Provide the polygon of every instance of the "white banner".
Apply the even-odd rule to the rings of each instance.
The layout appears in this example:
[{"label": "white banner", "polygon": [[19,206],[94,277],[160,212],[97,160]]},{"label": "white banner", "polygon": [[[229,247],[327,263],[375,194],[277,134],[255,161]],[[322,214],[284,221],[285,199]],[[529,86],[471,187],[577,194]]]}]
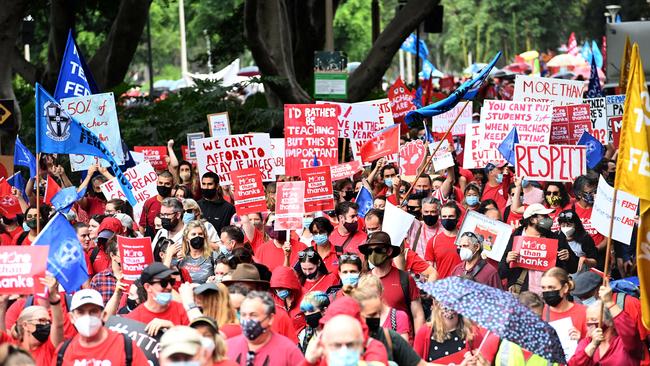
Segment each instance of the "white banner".
[{"label": "white banner", "polygon": [[[629,245],[631,241],[632,233],[636,220],[636,213],[639,201],[639,198],[621,190],[617,192],[617,199],[614,218],[612,234],[612,239],[623,243]],[[614,193],[614,189],[606,183],[604,178],[600,176],[596,195],[591,217],[591,224],[600,233],[606,237],[609,237],[609,230],[611,215],[611,209]]]},{"label": "white banner", "polygon": [[472,232],[483,236],[483,253],[489,258],[499,262],[502,258],[513,229],[507,224],[500,221],[491,219],[484,215],[470,210],[466,215],[459,230],[455,244],[458,245],[462,234],[466,232]]},{"label": "white banner", "polygon": [[532,181],[548,181],[573,182],[577,177],[586,173],[586,146],[564,145],[529,145],[515,144],[515,171],[517,176],[524,177]]},{"label": "white banner", "polygon": [[513,100],[517,101],[547,103],[554,105],[561,105],[578,104],[582,103],[583,97],[583,93],[588,85],[583,81],[570,80],[551,78],[536,77],[523,75],[517,75],[515,81]]},{"label": "white banner", "polygon": [[[445,133],[449,128],[459,114],[461,114],[452,130],[452,134],[455,136],[465,135],[466,131],[466,125],[472,123],[473,104],[470,100],[465,108],[465,103],[460,103],[448,112],[438,115],[432,117],[432,124],[431,131],[436,132]],[[414,126],[418,128],[421,126]]]},{"label": "white banner", "polygon": [[[144,203],[146,200],[157,195],[157,174],[151,165],[148,161],[145,161],[133,167],[126,170],[124,174],[132,185],[133,189],[132,191],[137,203],[133,208],[134,214],[134,222],[139,222]],[[119,184],[116,177],[99,186],[107,200],[118,198],[126,201],[126,197]]]}]

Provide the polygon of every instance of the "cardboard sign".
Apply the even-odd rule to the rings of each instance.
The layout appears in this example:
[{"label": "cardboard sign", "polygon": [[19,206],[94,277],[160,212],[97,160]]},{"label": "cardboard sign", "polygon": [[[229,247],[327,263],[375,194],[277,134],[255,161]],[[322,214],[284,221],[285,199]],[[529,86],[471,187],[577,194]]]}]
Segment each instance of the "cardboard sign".
[{"label": "cardboard sign", "polygon": [[167,170],[167,163],[165,159],[168,155],[167,146],[134,146],[134,151],[139,152],[143,154],[145,160],[148,161],[155,170]]},{"label": "cardboard sign", "polygon": [[0,294],[27,294],[42,293],[44,289],[38,278],[44,277],[46,271],[49,246],[20,246],[2,245],[0,248]]},{"label": "cardboard sign", "polygon": [[284,113],[285,131],[285,174],[289,176],[299,176],[301,168],[313,166],[315,156],[319,166],[338,164],[338,118],[341,113],[340,106],[335,104],[285,104]]},{"label": "cardboard sign", "polygon": [[197,140],[199,140],[205,138],[205,134],[202,132],[197,132],[195,133],[187,133],[187,149],[188,157],[192,159],[196,159],[196,147],[195,145]]},{"label": "cardboard sign", "polygon": [[[103,93],[71,98],[65,98],[61,99],[61,105],[70,116],[86,127],[96,135],[105,145],[118,165],[124,165],[124,154],[122,147],[120,132],[113,93]],[[94,156],[71,154],[70,159],[72,171],[83,171],[88,169],[92,165],[99,161],[105,167],[109,167],[109,162]]]},{"label": "cardboard sign", "polygon": [[458,116],[458,119],[452,130],[452,135],[456,136],[465,135],[467,124],[472,124],[472,115],[473,107],[472,102],[469,102],[465,108],[465,103],[460,103],[448,112],[438,115],[432,117],[432,126],[431,131],[434,132],[445,133]]},{"label": "cardboard sign", "polygon": [[131,284],[136,280],[140,278],[141,273],[149,264],[153,262],[153,257],[151,245],[151,238],[147,236],[143,237],[135,238],[126,237],[117,235],[117,240],[120,256],[123,275],[123,281],[126,283]]},{"label": "cardboard sign", "polygon": [[110,316],[105,323],[105,327],[117,333],[128,335],[143,352],[149,362],[149,366],[158,366],[159,352],[160,354],[159,340],[162,333],[160,331],[156,337],[150,337],[145,329],[146,324],[120,316]]},{"label": "cardboard sign", "polygon": [[487,149],[482,146],[482,124],[478,123],[467,124],[465,139],[463,156],[463,169],[483,169],[490,162],[505,162],[505,160],[496,147],[494,148]]},{"label": "cardboard sign", "polygon": [[390,100],[387,98],[380,99],[374,100],[355,103],[355,104],[360,105],[371,105],[379,107],[379,124],[386,127],[394,124],[394,120]]},{"label": "cardboard sign", "polygon": [[271,144],[272,154],[274,161],[273,163],[274,167],[274,175],[285,175],[285,140],[282,138],[271,138]]},{"label": "cardboard sign", "polygon": [[493,100],[485,100],[484,104],[481,110],[481,122],[482,130],[481,143],[484,148],[489,149],[497,149],[513,128],[517,128],[520,143],[525,144],[548,144],[551,127],[552,113],[552,108],[549,104]]},{"label": "cardboard sign", "polygon": [[609,135],[607,123],[606,108],[606,97],[601,97],[597,98],[587,98],[582,101],[589,105],[591,128],[591,134],[604,145],[609,144]]},{"label": "cardboard sign", "polygon": [[248,168],[230,172],[233,184],[233,191],[236,211],[239,216],[245,215],[252,213],[266,212],[268,209],[266,203],[266,199],[262,176],[260,170],[256,168]]},{"label": "cardboard sign", "polygon": [[556,106],[553,109],[553,113],[550,138],[550,143],[560,145],[576,145],[584,131],[592,133],[591,126],[591,116],[588,104],[580,104],[578,105]]},{"label": "cardboard sign", "polygon": [[404,122],[405,117],[408,112],[416,109],[413,99],[415,95],[414,91],[409,90],[400,77],[398,77],[394,84],[388,89],[388,97],[391,103],[391,109],[395,123],[399,123]]},{"label": "cardboard sign", "polygon": [[519,253],[518,260],[510,263],[510,269],[515,267],[539,271],[545,271],[555,266],[557,257],[558,247],[558,243],[557,239],[541,238],[534,237],[516,236],[513,240],[512,250]]},{"label": "cardboard sign", "polygon": [[524,177],[532,181],[546,181],[573,182],[577,177],[586,173],[586,146],[564,145],[529,145],[515,144],[515,170],[517,176]]},{"label": "cardboard sign", "polygon": [[475,211],[469,210],[465,216],[461,225],[455,244],[458,245],[462,234],[466,232],[472,232],[483,236],[483,252],[487,257],[496,261],[501,261],[512,232],[510,225],[500,221],[491,219],[486,216]]},{"label": "cardboard sign", "polygon": [[331,174],[331,170],[329,166],[319,166],[301,169],[301,179],[305,182],[304,205],[304,210],[306,213],[320,211],[325,211],[334,210],[334,200]]},{"label": "cardboard sign", "polygon": [[614,144],[615,148],[619,148],[620,133],[622,126],[622,119],[624,111],[625,95],[610,95],[606,97],[607,124],[610,133],[609,138],[609,142]]},{"label": "cardboard sign", "polygon": [[273,164],[274,160],[271,151],[271,140],[268,134],[257,133],[247,134],[210,137],[196,141],[196,148],[197,164],[199,171],[199,176],[203,176],[207,171],[218,173],[221,187],[232,183],[230,175],[231,171],[249,168],[255,168],[261,170],[264,181],[275,181],[274,168]]},{"label": "cardboard sign", "polygon": [[[150,163],[146,161],[126,170],[124,174],[133,186],[132,192],[137,201],[137,205],[133,207],[134,221],[139,222],[143,207],[146,200],[157,195],[157,175]],[[125,201],[126,197],[119,184],[116,177],[99,186],[102,192],[103,192],[107,200],[118,198]]]},{"label": "cardboard sign", "polygon": [[207,115],[209,131],[210,131],[210,136],[214,137],[215,136],[219,136],[230,135],[230,126],[228,112],[224,112],[220,113],[211,114]]},{"label": "cardboard sign", "polygon": [[305,181],[292,181],[290,182],[278,182],[276,188],[276,218],[274,225],[274,230],[299,230],[303,228],[302,220],[304,212],[304,205]]},{"label": "cardboard sign", "polygon": [[[617,199],[614,218],[612,234],[612,239],[623,243],[629,245],[631,241],[632,233],[636,221],[636,213],[640,199],[622,190],[618,190]],[[607,237],[609,236],[609,230],[611,215],[611,209],[614,191],[612,187],[608,185],[602,176],[600,176],[596,195],[591,217],[591,226],[595,228],[598,232]]]},{"label": "cardboard sign", "polygon": [[12,174],[13,176],[14,166],[14,157],[9,155],[0,155],[0,178],[9,178]]},{"label": "cardboard sign", "polygon": [[379,120],[380,107],[369,104],[357,104],[330,102],[317,101],[316,104],[330,104],[339,105],[341,112],[338,119],[338,126],[339,130],[338,137],[365,141],[372,136],[375,132],[387,126],[381,124]]},{"label": "cardboard sign", "polygon": [[356,159],[352,161],[336,165],[330,167],[331,173],[331,180],[336,181],[342,179],[349,178],[353,176],[358,172],[362,170],[362,163]]},{"label": "cardboard sign", "polygon": [[383,222],[382,231],[388,234],[391,240],[391,245],[395,247],[399,248],[403,241],[406,237],[411,227],[415,217],[394,205],[388,201],[386,201],[384,218],[388,218]]},{"label": "cardboard sign", "polygon": [[421,165],[426,157],[426,149],[423,142],[420,140],[414,140],[400,146],[399,150],[400,162],[399,166],[400,168],[400,174],[410,176],[417,175],[418,169]]},{"label": "cardboard sign", "polygon": [[518,101],[544,103],[549,103],[553,105],[561,105],[578,104],[582,103],[583,93],[586,89],[587,85],[584,81],[580,81],[550,78],[537,77],[521,75],[517,75],[515,81],[513,101]]},{"label": "cardboard sign", "polygon": [[181,151],[183,158],[183,160],[190,162],[193,166],[196,166],[197,163],[196,156],[192,157],[189,156],[189,150],[187,145],[181,145]]}]

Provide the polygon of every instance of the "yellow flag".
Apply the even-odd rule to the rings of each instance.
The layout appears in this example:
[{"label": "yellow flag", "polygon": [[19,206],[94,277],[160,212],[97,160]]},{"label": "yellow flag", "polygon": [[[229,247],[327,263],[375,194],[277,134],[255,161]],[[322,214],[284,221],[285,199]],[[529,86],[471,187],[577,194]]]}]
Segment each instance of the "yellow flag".
[{"label": "yellow flag", "polygon": [[643,324],[646,328],[650,329],[650,294],[648,290],[650,287],[650,201],[640,200],[640,222],[638,230],[637,245],[636,251],[637,259],[637,270],[640,286],[640,293],[642,294],[640,298]]},{"label": "yellow flag", "polygon": [[630,37],[627,35],[624,47],[622,59],[620,64],[620,68],[619,87],[623,93],[627,88],[627,83],[629,75],[630,64],[631,52],[631,48]]}]

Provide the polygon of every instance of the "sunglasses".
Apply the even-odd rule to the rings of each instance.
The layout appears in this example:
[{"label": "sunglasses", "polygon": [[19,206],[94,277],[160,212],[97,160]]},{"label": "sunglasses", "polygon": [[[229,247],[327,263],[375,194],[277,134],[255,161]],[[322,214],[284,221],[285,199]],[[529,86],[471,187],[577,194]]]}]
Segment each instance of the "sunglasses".
[{"label": "sunglasses", "polygon": [[483,238],[479,235],[468,231],[469,232],[465,232],[461,235],[461,239],[463,237],[469,237],[479,242],[482,242]]},{"label": "sunglasses", "polygon": [[560,192],[558,191],[547,191],[546,194],[548,196],[560,196]]},{"label": "sunglasses", "polygon": [[355,254],[343,254],[338,258],[342,261],[356,261],[360,259],[360,257]]},{"label": "sunglasses", "polygon": [[563,212],[559,214],[559,219],[569,219],[569,220],[573,218],[573,212]]},{"label": "sunglasses", "polygon": [[167,278],[169,279],[163,279],[159,281],[150,282],[153,284],[158,283],[160,284],[162,288],[166,288],[169,284],[170,285],[173,287],[176,283],[176,279],[172,278]]},{"label": "sunglasses", "polygon": [[298,258],[301,259],[309,258],[310,259],[315,257],[315,252],[313,251],[302,251],[298,253]]},{"label": "sunglasses", "polygon": [[388,248],[383,246],[377,246],[375,247],[370,247],[365,250],[368,255],[370,255],[372,252],[380,254],[386,254],[388,250]]}]

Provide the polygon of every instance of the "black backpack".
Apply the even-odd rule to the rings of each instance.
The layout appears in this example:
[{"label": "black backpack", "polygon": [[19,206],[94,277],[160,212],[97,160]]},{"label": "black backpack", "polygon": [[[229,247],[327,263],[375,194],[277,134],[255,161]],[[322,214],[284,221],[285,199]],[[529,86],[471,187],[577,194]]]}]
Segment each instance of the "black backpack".
[{"label": "black backpack", "polygon": [[[126,366],[131,366],[133,357],[132,341],[126,334],[122,334],[124,343],[126,362]],[[67,339],[62,345],[57,354],[56,366],[62,366],[65,352],[72,340],[73,339]]]}]

